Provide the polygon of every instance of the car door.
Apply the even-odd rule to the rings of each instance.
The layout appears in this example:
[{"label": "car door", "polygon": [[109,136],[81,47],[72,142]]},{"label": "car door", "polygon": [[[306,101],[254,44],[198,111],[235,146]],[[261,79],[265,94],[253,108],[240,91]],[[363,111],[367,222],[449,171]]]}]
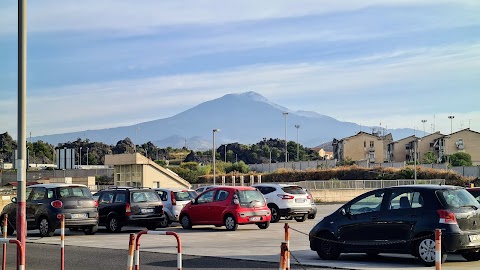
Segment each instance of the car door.
[{"label": "car door", "polygon": [[109,191],[105,191],[100,194],[98,201],[99,221],[100,224],[106,224],[108,215],[112,210],[113,199],[114,197],[114,192]]},{"label": "car door", "polygon": [[338,234],[340,241],[345,241],[347,244],[345,248],[349,250],[364,250],[372,245],[377,244],[382,238],[382,225],[380,219],[382,214],[383,200],[386,191],[382,189],[369,192],[359,197],[351,203],[346,206],[346,213],[341,220],[338,221]]},{"label": "car door", "polygon": [[46,199],[46,188],[42,187],[35,187],[30,194],[30,198],[27,202],[26,207],[27,225],[28,229],[37,228],[36,219],[38,216],[43,215],[49,216],[47,212],[48,204],[49,203]]},{"label": "car door", "polygon": [[214,200],[210,205],[210,219],[213,225],[214,224],[223,224],[223,214],[226,210],[231,204],[231,200],[229,200],[230,194],[231,193],[227,190],[219,189],[216,193],[214,199]]},{"label": "car door", "polygon": [[194,203],[190,204],[189,210],[188,212],[191,218],[192,224],[210,224],[208,223],[211,219],[210,209],[216,190],[209,190],[197,197]]}]

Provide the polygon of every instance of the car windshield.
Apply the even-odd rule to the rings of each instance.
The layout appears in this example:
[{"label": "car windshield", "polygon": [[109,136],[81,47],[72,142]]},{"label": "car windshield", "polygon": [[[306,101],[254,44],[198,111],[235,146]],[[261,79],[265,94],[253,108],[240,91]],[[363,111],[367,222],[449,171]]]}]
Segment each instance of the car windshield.
[{"label": "car windshield", "polygon": [[263,206],[265,205],[265,201],[263,195],[257,190],[240,190],[239,192],[238,190],[238,195],[239,201],[241,205],[246,205],[250,204],[255,203],[256,206]]},{"label": "car windshield", "polygon": [[190,191],[184,190],[186,191],[182,191],[174,192],[176,202],[177,201],[189,201],[197,196],[197,193],[194,191]]},{"label": "car windshield", "polygon": [[141,202],[155,202],[160,201],[160,199],[156,192],[151,191],[135,191],[137,192],[132,192],[132,202],[136,203]]},{"label": "car windshield", "polygon": [[89,189],[85,187],[61,187],[59,188],[58,189],[58,193],[60,198],[73,197],[92,197],[92,195]]},{"label": "car windshield", "polygon": [[480,203],[467,191],[463,189],[448,189],[446,190],[437,190],[437,194],[443,205],[449,208],[469,207],[473,206],[480,209]]},{"label": "car windshield", "polygon": [[285,193],[292,194],[306,194],[305,190],[303,189],[299,186],[285,186],[287,187],[283,187],[282,189]]}]

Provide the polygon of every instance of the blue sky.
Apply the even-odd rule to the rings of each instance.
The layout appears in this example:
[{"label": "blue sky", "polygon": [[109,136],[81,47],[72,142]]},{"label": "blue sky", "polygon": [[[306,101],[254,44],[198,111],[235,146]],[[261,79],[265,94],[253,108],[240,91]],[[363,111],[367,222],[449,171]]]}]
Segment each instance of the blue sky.
[{"label": "blue sky", "polygon": [[[310,110],[342,120],[365,125],[381,125],[390,128],[423,128],[422,119],[427,120],[426,131],[431,132],[435,114],[436,129],[447,134],[451,130],[447,115],[454,115],[453,129],[470,128],[480,131],[480,9],[480,1],[405,0],[283,1],[274,0],[256,1],[141,1],[104,0],[64,1],[43,0],[28,2],[28,73],[27,130],[34,136],[128,125],[171,116],[201,103],[229,93],[256,91],[272,101],[293,110]],[[0,6],[0,132],[8,132],[16,137],[17,129],[16,46],[17,0],[2,0]]]}]

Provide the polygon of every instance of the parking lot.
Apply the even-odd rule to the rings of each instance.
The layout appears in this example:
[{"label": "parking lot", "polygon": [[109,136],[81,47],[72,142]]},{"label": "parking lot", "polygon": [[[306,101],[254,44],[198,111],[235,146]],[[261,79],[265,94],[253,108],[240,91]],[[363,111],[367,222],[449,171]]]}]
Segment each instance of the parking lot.
[{"label": "parking lot", "polygon": [[[308,234],[316,221],[340,207],[337,203],[328,205],[318,205],[319,211],[315,220],[310,220],[300,223],[293,220],[282,220],[278,223],[272,224],[265,230],[261,230],[255,225],[249,225],[239,226],[238,230],[232,232],[226,231],[224,227],[216,228],[212,226],[194,226],[192,230],[184,230],[177,224],[167,229],[156,229],[160,230],[168,230],[177,232],[181,236],[183,254],[275,262],[279,261],[280,244],[284,239],[284,226],[286,222],[294,229]],[[352,269],[426,269],[423,265],[417,262],[413,256],[403,255],[380,254],[378,258],[370,258],[363,254],[344,254],[336,261],[324,261],[318,258],[317,254],[309,248],[308,236],[291,230],[291,237],[290,246],[293,256],[299,260],[301,264],[335,268]],[[128,250],[129,233],[137,233],[141,228],[124,227],[121,233],[112,234],[107,232],[105,228],[101,227],[96,235],[91,236],[85,235],[81,232],[71,232],[66,229],[66,254],[68,254],[68,246],[93,247]],[[168,253],[176,253],[176,240],[170,236],[144,235],[141,239],[141,251]],[[466,262],[460,255],[449,255],[447,262],[443,265],[443,269],[468,270],[480,268],[480,262]],[[41,238],[37,231],[29,231],[27,242],[33,243],[60,244],[59,229],[53,238]],[[292,258],[292,265],[296,260]]]}]

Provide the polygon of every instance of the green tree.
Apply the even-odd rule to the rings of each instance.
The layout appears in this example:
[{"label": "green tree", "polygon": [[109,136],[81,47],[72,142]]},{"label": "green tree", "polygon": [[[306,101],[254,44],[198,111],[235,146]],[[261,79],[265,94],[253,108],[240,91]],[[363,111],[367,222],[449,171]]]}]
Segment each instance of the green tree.
[{"label": "green tree", "polygon": [[231,165],[226,167],[225,170],[226,173],[234,172],[245,173],[249,172],[250,170],[249,166],[242,161],[241,161],[231,164]]},{"label": "green tree", "polygon": [[472,162],[471,155],[467,153],[462,152],[458,152],[451,155],[450,156],[450,164],[453,166],[472,166]]},{"label": "green tree", "polygon": [[423,156],[423,158],[422,162],[425,164],[430,164],[437,163],[438,157],[434,152],[428,151],[430,152],[426,152]]}]

